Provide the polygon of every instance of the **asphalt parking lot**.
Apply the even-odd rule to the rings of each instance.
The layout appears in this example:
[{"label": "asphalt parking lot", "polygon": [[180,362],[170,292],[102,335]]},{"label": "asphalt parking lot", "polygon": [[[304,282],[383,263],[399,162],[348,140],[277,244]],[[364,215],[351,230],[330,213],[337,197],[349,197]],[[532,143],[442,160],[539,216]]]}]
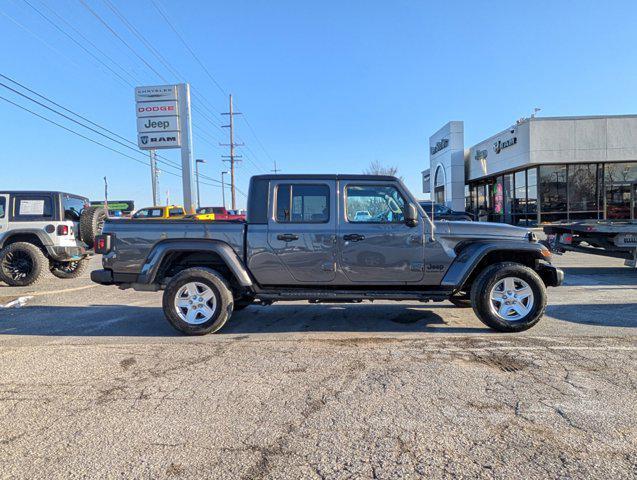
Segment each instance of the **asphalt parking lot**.
[{"label": "asphalt parking lot", "polygon": [[189,478],[424,478],[441,477],[526,478],[636,478],[637,466],[637,271],[621,266],[621,261],[569,253],[554,262],[566,269],[566,286],[550,290],[547,316],[528,333],[503,335],[486,330],[470,310],[439,304],[379,302],[354,305],[287,303],[239,311],[219,334],[193,338],[176,334],[162,316],[159,294],[132,292],[92,285],[87,278],[65,281],[50,278],[37,288],[0,288],[0,305],[21,296],[32,296],[21,309],[0,309],[0,475],[5,478],[64,477]]}]

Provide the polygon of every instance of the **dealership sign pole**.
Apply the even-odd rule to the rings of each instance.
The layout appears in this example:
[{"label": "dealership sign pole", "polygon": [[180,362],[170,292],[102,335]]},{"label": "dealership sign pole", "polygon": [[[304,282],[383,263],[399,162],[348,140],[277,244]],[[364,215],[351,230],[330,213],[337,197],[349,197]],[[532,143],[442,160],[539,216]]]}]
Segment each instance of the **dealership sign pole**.
[{"label": "dealership sign pole", "polygon": [[188,84],[138,87],[135,90],[138,142],[139,149],[147,150],[181,148],[183,199],[185,209],[189,212],[194,212],[194,205],[192,195],[193,190],[192,161],[192,140],[190,112],[190,89]]}]

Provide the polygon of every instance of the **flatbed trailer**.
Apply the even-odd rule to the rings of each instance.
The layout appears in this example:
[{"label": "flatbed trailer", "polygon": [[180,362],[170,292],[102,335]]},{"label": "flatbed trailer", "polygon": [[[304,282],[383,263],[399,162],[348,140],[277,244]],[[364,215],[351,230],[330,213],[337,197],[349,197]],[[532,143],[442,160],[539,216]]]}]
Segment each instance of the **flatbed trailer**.
[{"label": "flatbed trailer", "polygon": [[546,244],[549,249],[555,253],[560,254],[566,251],[572,251],[624,259],[626,266],[637,267],[637,221],[614,222],[593,220],[589,221],[562,223],[547,225],[543,229],[547,237]]}]

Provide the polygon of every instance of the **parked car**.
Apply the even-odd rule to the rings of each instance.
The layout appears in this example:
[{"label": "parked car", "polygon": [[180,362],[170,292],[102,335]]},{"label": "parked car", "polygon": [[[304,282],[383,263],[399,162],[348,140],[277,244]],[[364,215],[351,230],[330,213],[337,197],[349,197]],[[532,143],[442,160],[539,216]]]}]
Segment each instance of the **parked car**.
[{"label": "parked car", "polygon": [[185,217],[186,212],[183,206],[175,205],[169,205],[165,206],[155,206],[143,208],[135,212],[132,216],[133,219],[146,220],[176,219]]},{"label": "parked car", "polygon": [[87,198],[81,196],[55,191],[0,191],[0,281],[10,286],[26,286],[36,283],[47,269],[56,277],[65,279],[79,277],[86,269],[96,235],[100,233],[107,216],[106,210],[99,206],[90,206]]},{"label": "parked car", "polygon": [[[265,306],[277,301],[306,300],[313,302],[336,302],[371,300],[450,301],[460,307],[471,306],[480,320],[493,329],[504,332],[519,332],[534,326],[543,315],[547,303],[546,286],[560,286],[563,280],[563,272],[550,264],[550,252],[527,229],[501,224],[481,224],[474,222],[432,222],[399,179],[389,176],[349,175],[264,175],[251,178],[247,223],[221,221],[211,230],[205,222],[191,221],[175,222],[161,221],[157,228],[149,229],[138,220],[108,220],[98,240],[98,252],[103,254],[103,269],[93,271],[91,277],[94,282],[145,291],[163,290],[163,310],[169,322],[178,330],[193,336],[218,331],[235,311],[257,302]],[[356,221],[355,213],[367,209],[377,222]]]},{"label": "parked car", "polygon": [[[197,218],[201,219],[220,220],[238,220],[245,221],[246,215],[233,210],[228,210],[224,207],[202,207],[197,210]],[[207,216],[204,218],[203,216]]]},{"label": "parked car", "polygon": [[[473,215],[467,212],[455,211],[443,204],[435,203],[433,205],[434,220],[463,221],[473,221],[474,219]],[[425,210],[429,216],[431,216],[432,206],[432,201],[419,201],[420,206]]]}]

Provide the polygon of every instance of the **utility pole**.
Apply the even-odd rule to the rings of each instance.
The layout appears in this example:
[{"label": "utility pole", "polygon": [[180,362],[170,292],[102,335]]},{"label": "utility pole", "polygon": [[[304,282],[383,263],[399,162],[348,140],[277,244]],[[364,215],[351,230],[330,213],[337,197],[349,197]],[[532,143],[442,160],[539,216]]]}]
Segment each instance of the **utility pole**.
[{"label": "utility pole", "polygon": [[276,174],[282,170],[280,169],[278,169],[277,166],[276,160],[274,160],[274,168],[275,169],[271,170],[274,174]]},{"label": "utility pole", "polygon": [[108,215],[108,186],[107,177],[105,176],[103,177],[104,183],[104,207],[107,213],[107,217]]},{"label": "utility pole", "polygon": [[239,112],[234,112],[233,108],[232,94],[229,95],[229,112],[223,113],[221,115],[229,115],[229,125],[224,125],[222,126],[229,129],[230,144],[219,144],[222,146],[230,146],[230,156],[222,156],[225,160],[223,161],[229,161],[230,165],[231,187],[231,199],[232,209],[236,210],[235,174],[235,162],[240,161],[241,156],[234,153],[234,148],[237,146],[243,146],[243,143],[234,143],[234,124],[233,119],[234,115],[242,114]]},{"label": "utility pole", "polygon": [[158,201],[157,192],[158,194],[157,185],[157,173],[156,154],[156,150],[150,148],[149,153],[151,172],[152,197],[152,205],[158,205]]}]

